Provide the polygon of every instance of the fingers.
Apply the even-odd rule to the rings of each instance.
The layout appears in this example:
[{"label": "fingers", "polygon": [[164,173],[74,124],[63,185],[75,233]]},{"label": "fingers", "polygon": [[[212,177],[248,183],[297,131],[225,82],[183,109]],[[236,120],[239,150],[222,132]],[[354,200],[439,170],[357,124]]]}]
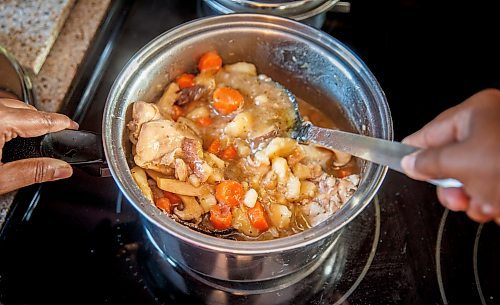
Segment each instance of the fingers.
[{"label": "fingers", "polygon": [[6,163],[0,166],[0,195],[35,183],[39,183],[67,178],[72,175],[73,171],[69,164],[60,160],[48,158],[32,158]]},{"label": "fingers", "polygon": [[423,149],[412,154],[406,156],[401,160],[401,165],[406,174],[413,179],[424,180],[446,178],[456,178],[466,171],[469,166],[467,158],[464,158],[463,154],[467,151],[461,142],[455,144],[433,148]]},{"label": "fingers", "polygon": [[437,188],[437,192],[439,200],[445,207],[453,211],[464,211],[471,220],[482,223],[493,220],[499,224],[500,224],[500,210],[492,204],[484,203],[474,199],[470,199],[468,195],[465,192],[463,188]]},{"label": "fingers", "polygon": [[491,213],[491,211],[485,212],[483,208],[485,204],[475,200],[470,200],[470,205],[466,212],[467,216],[473,220],[477,222],[483,223],[491,220],[495,218],[494,217]]},{"label": "fingers", "polygon": [[78,129],[78,124],[63,114],[43,112],[29,109],[24,109],[18,111],[12,112],[5,116],[3,119],[5,123],[4,128],[7,128],[11,130],[12,134],[23,137],[34,137],[53,132],[60,131],[66,129]]},{"label": "fingers", "polygon": [[469,196],[465,192],[463,188],[445,188],[437,187],[437,193],[439,201],[447,208],[453,211],[466,211],[469,206]]},{"label": "fingers", "polygon": [[24,102],[18,100],[7,98],[0,98],[0,105],[11,108],[25,109],[36,110],[36,108]]},{"label": "fingers", "polygon": [[464,137],[463,133],[464,133],[462,126],[466,125],[468,120],[469,114],[467,111],[463,111],[464,107],[463,105],[458,105],[443,112],[417,132],[403,139],[403,143],[414,146],[423,148],[436,147],[452,143]]}]

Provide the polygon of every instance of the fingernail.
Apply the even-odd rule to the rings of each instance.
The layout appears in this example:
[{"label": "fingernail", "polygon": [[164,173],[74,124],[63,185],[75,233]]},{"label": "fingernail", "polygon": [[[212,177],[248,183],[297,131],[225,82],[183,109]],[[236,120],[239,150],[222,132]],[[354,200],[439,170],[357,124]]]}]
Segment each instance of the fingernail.
[{"label": "fingernail", "polygon": [[410,173],[414,171],[416,158],[415,154],[411,154],[406,156],[401,160],[401,165],[403,169],[406,173]]},{"label": "fingernail", "polygon": [[70,127],[71,129],[75,129],[75,130],[79,129],[79,124],[77,122],[71,121]]},{"label": "fingernail", "polygon": [[72,166],[63,166],[56,168],[54,174],[54,178],[55,180],[60,179],[62,179],[70,177],[72,175],[73,171],[71,167]]},{"label": "fingernail", "polygon": [[492,206],[488,203],[484,203],[483,205],[482,203],[481,209],[482,213],[486,215],[488,215],[492,214],[493,210]]}]

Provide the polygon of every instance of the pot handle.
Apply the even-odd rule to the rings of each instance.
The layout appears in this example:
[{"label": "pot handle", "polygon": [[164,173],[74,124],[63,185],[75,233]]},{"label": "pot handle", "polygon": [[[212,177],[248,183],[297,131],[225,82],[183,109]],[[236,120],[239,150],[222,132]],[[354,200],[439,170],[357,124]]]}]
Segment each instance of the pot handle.
[{"label": "pot handle", "polygon": [[58,132],[50,133],[43,136],[31,138],[24,138],[18,137],[13,139],[5,144],[2,151],[2,161],[4,163],[27,158],[46,157],[55,158],[65,161],[74,166],[76,166],[93,175],[104,177],[110,176],[105,157],[101,139],[101,135],[88,131],[63,130]]}]

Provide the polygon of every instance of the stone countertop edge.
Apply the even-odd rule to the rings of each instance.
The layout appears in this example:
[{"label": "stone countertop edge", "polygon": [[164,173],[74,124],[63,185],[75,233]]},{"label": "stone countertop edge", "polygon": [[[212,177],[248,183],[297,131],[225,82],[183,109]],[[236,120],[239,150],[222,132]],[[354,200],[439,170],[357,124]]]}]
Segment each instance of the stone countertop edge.
[{"label": "stone countertop edge", "polygon": [[111,0],[79,0],[73,8],[50,53],[41,69],[39,74],[34,77],[34,87],[36,98],[36,102],[35,106],[40,110],[50,112],[57,112],[62,108],[65,97],[68,92],[79,67],[85,56],[87,50],[108,10]]},{"label": "stone countertop edge", "polygon": [[54,0],[36,1],[14,0],[4,0],[0,2],[0,42],[26,69],[32,73],[37,74],[65,22],[76,0]]}]

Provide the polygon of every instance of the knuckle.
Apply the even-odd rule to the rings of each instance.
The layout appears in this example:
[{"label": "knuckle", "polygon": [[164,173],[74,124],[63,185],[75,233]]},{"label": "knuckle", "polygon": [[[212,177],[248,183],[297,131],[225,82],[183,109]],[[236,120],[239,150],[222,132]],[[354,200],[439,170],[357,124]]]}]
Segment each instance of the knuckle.
[{"label": "knuckle", "polygon": [[35,163],[33,167],[33,182],[36,183],[40,183],[46,181],[52,177],[53,173],[46,165],[46,164],[41,161],[36,160]]},{"label": "knuckle", "polygon": [[42,125],[48,130],[46,131],[51,131],[53,128],[55,124],[54,121],[49,113],[43,113],[43,111],[41,117]]}]

